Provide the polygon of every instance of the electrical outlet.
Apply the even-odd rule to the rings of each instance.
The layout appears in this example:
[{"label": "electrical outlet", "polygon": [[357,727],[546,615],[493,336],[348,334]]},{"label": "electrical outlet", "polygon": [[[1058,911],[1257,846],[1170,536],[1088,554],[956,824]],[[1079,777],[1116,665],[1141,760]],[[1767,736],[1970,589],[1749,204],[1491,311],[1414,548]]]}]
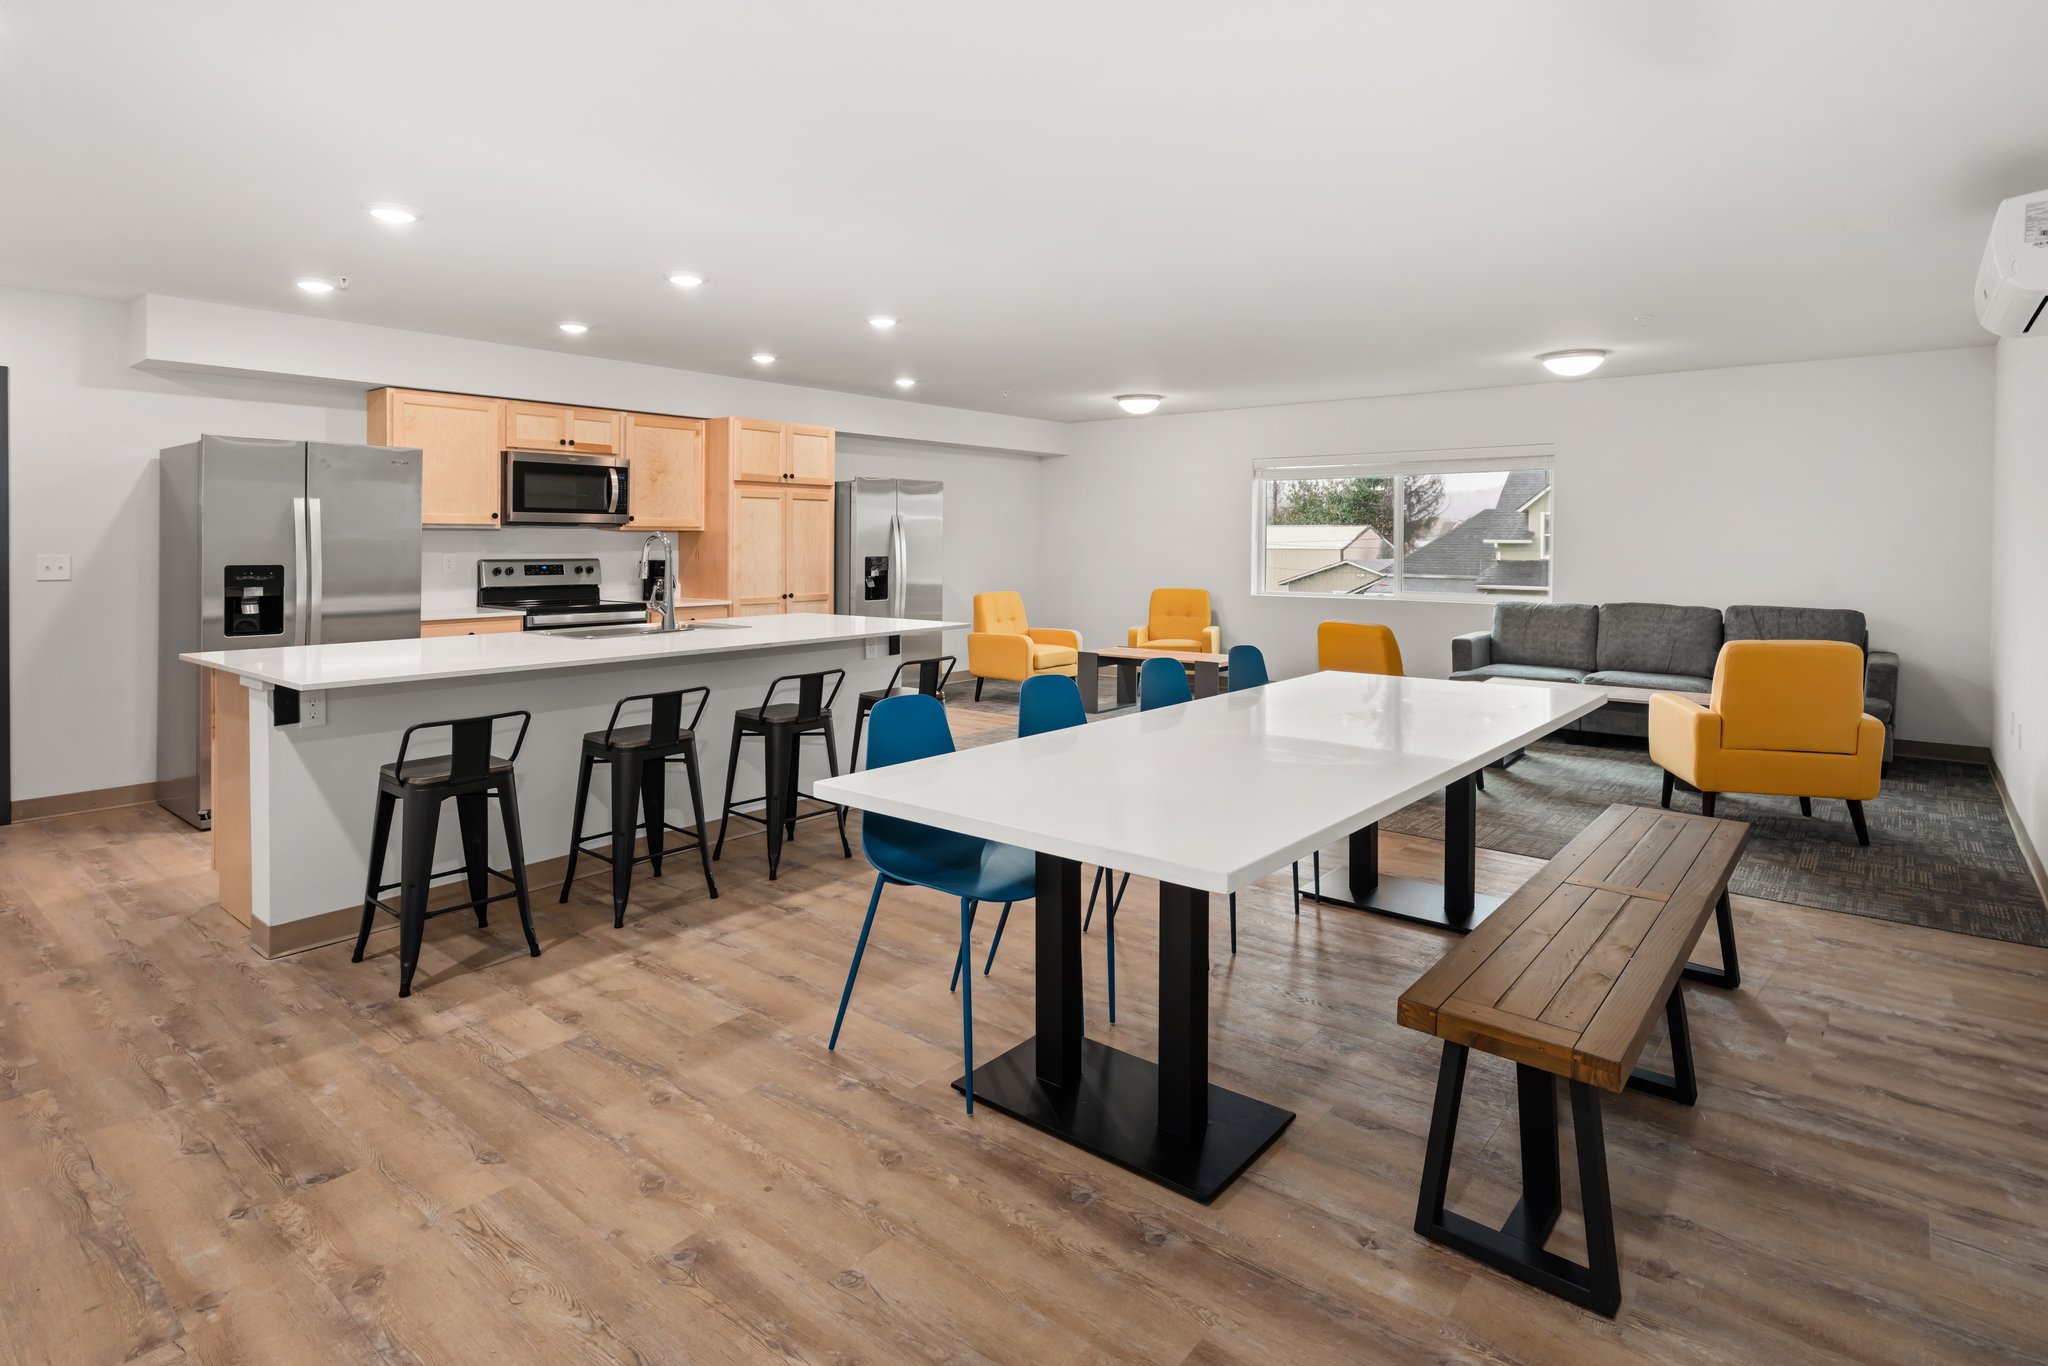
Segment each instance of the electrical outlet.
[{"label": "electrical outlet", "polygon": [[441,568],[444,575],[454,575],[460,572],[460,556],[453,553],[444,553],[441,558]]},{"label": "electrical outlet", "polygon": [[35,558],[35,580],[40,581],[68,581],[72,578],[71,559],[70,554],[38,552]]},{"label": "electrical outlet", "polygon": [[863,659],[874,659],[880,656],[882,643],[879,639],[871,638],[863,641]]},{"label": "electrical outlet", "polygon": [[304,728],[325,726],[327,720],[324,692],[302,692],[300,700],[300,725]]}]

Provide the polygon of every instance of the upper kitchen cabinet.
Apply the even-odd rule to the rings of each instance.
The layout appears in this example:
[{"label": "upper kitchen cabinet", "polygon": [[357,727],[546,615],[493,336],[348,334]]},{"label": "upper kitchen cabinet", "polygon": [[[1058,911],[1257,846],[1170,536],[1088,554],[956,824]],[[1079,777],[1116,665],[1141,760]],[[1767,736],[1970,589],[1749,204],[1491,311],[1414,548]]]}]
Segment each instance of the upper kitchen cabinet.
[{"label": "upper kitchen cabinet", "polygon": [[630,463],[632,520],[622,529],[631,532],[658,531],[699,531],[705,528],[707,483],[705,441],[706,425],[703,420],[639,413],[624,414],[623,451]]},{"label": "upper kitchen cabinet", "polygon": [[712,469],[723,469],[732,481],[831,486],[834,478],[834,429],[738,418],[720,418],[706,424]]},{"label": "upper kitchen cabinet", "polygon": [[501,455],[506,403],[500,400],[467,395],[388,389],[371,391],[368,406],[368,440],[371,444],[420,448],[423,452],[421,503],[423,524],[431,526],[498,526],[501,503]]},{"label": "upper kitchen cabinet", "polygon": [[593,454],[618,454],[623,441],[623,414],[613,411],[575,408],[508,400],[504,405],[503,443],[504,449],[531,450],[569,450]]}]

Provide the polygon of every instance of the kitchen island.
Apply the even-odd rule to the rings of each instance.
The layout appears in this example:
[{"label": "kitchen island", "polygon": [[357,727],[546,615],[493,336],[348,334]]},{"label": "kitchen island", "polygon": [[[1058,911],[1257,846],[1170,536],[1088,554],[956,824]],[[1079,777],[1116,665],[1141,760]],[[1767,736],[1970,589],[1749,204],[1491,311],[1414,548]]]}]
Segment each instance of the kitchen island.
[{"label": "kitchen island", "polygon": [[[579,745],[585,732],[603,729],[615,703],[625,696],[700,685],[711,692],[696,738],[703,767],[707,821],[717,822],[734,710],[759,705],[771,679],[836,667],[847,671],[836,715],[848,723],[858,691],[883,685],[901,657],[886,653],[888,637],[961,628],[965,623],[821,614],[788,614],[715,621],[668,633],[579,638],[563,633],[518,632],[184,654],[181,658],[212,673],[215,735],[211,802],[214,852],[223,908],[248,925],[252,945],[269,957],[353,937],[362,905],[378,767],[396,758],[401,734],[410,725],[524,709],[533,717],[517,766],[521,825],[534,889],[557,884],[570,841],[570,815]],[[757,746],[744,746],[735,796],[759,796],[762,782]],[[736,824],[726,852],[750,859],[763,857],[752,822]],[[451,807],[439,841],[437,866],[448,867],[459,850]],[[804,784],[825,773],[822,745],[804,746]],[[604,829],[609,819],[601,793],[593,791],[586,829]],[[506,866],[501,832],[492,821],[492,866]],[[840,725],[842,763],[850,763],[850,723]],[[688,825],[687,802],[680,812],[671,799],[670,818]]]}]

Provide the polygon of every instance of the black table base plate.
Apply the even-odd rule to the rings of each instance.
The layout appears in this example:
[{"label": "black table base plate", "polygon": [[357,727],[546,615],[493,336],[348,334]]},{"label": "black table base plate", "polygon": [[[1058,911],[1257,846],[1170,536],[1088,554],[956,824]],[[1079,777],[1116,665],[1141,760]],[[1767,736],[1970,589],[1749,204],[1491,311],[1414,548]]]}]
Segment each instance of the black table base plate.
[{"label": "black table base plate", "polygon": [[[974,1070],[975,1101],[1069,1142],[1204,1204],[1209,1203],[1271,1145],[1294,1118],[1294,1113],[1212,1084],[1208,1088],[1208,1124],[1204,1134],[1196,1140],[1161,1134],[1157,1128],[1158,1069],[1156,1064],[1087,1038],[1084,1042],[1080,1087],[1065,1092],[1044,1086],[1036,1078],[1036,1040],[1027,1040]],[[955,1090],[964,1090],[965,1077],[953,1081]]]},{"label": "black table base plate", "polygon": [[1384,876],[1362,901],[1351,894],[1348,866],[1332,866],[1326,862],[1321,873],[1319,898],[1323,902],[1465,932],[1478,925],[1507,898],[1478,893],[1474,895],[1474,907],[1468,916],[1452,917],[1445,909],[1445,886],[1440,882]]}]

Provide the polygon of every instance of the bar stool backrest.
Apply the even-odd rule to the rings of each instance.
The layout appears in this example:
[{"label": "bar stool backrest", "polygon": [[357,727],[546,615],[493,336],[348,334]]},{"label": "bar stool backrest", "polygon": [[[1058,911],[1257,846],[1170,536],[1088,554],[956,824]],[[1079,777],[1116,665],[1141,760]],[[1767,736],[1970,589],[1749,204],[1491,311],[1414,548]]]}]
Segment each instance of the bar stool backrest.
[{"label": "bar stool backrest", "polygon": [[419,731],[445,729],[449,731],[449,783],[461,783],[479,780],[489,775],[492,759],[492,742],[496,722],[518,717],[519,725],[507,762],[516,762],[531,720],[530,711],[521,710],[461,719],[424,722],[408,727],[402,735],[395,771],[402,781],[408,749],[415,734]]},{"label": "bar stool backrest", "polygon": [[957,656],[948,655],[939,657],[922,659],[907,659],[900,662],[884,691],[893,692],[902,685],[905,672],[914,666],[917,670],[916,689],[920,694],[943,698],[944,690],[957,662]]},{"label": "bar stool backrest", "polygon": [[[763,710],[774,703],[776,691],[784,684],[794,682],[797,686],[797,721],[817,720],[829,712],[844,682],[845,670],[837,668],[810,673],[781,676],[772,681],[764,697]],[[825,679],[832,678],[830,694],[825,693]]]},{"label": "bar stool backrest", "polygon": [[[604,736],[605,745],[610,746],[622,712],[629,704],[644,701],[651,703],[649,724],[651,746],[677,745],[684,733],[693,733],[701,719],[709,698],[709,688],[700,685],[677,690],[629,696],[618,701],[607,724]],[[680,720],[685,699],[695,697],[695,709],[688,725],[683,725]]]}]

